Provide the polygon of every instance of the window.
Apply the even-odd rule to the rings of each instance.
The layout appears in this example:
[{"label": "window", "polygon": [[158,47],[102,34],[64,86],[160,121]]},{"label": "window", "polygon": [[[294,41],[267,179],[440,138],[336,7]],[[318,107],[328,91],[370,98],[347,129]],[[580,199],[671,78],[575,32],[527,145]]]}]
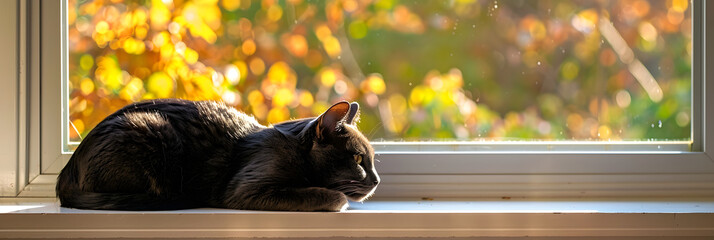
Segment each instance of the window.
[{"label": "window", "polygon": [[[600,3],[563,1],[543,3],[524,1],[471,2],[457,8],[441,1],[417,6],[395,1],[378,1],[368,7],[349,1],[318,3],[313,18],[299,18],[314,3],[289,1],[280,5],[231,5],[226,1],[216,1],[220,14],[254,13],[268,23],[268,27],[235,19],[236,46],[222,63],[200,62],[204,47],[231,45],[216,44],[206,28],[196,27],[197,36],[174,16],[164,30],[153,32],[152,26],[133,26],[132,40],[116,43],[125,56],[109,56],[98,48],[86,48],[74,54],[72,46],[87,40],[74,41],[72,33],[49,27],[61,20],[90,36],[87,46],[99,46],[96,34],[115,30],[112,25],[93,18],[82,19],[67,4],[92,5],[91,1],[54,1],[31,4],[30,9],[38,14],[37,25],[41,28],[39,89],[31,89],[31,95],[40,100],[41,121],[33,126],[42,130],[37,138],[41,150],[28,167],[38,175],[57,173],[67,159],[61,140],[74,141],[93,124],[79,113],[64,106],[104,109],[82,98],[94,94],[96,99],[107,98],[96,93],[105,87],[119,101],[136,100],[150,94],[157,96],[186,94],[169,73],[157,73],[152,70],[104,69],[120,73],[95,82],[100,63],[117,66],[120,58],[134,59],[139,51],[151,51],[157,42],[169,42],[176,31],[182,40],[171,43],[180,60],[214,71],[199,71],[195,76],[202,79],[193,87],[208,86],[210,97],[233,101],[265,122],[286,118],[312,115],[312,107],[352,92],[365,108],[362,131],[375,127],[375,144],[381,164],[377,167],[385,181],[377,193],[383,196],[571,196],[701,194],[711,187],[713,165],[704,148],[706,133],[703,127],[705,94],[703,59],[705,5],[703,1],[609,1]],[[498,42],[513,41],[502,48],[476,46],[472,49],[434,52],[453,55],[440,58],[473,61],[468,63],[431,57],[434,67],[407,66],[414,57],[400,47],[430,34],[458,41],[483,41],[485,32],[504,29],[504,36],[493,36]],[[266,97],[271,90],[249,84],[274,79],[290,82],[292,99],[281,101]],[[440,112],[418,104],[436,90],[451,85],[459,86],[459,90],[442,95],[450,105]],[[139,1],[128,7],[115,7],[115,17],[121,18],[123,11],[153,4],[176,7],[190,2]],[[503,94],[505,87],[521,88],[507,97],[521,105],[499,108],[492,94]],[[658,117],[658,110],[624,114],[622,110],[642,103],[641,108],[660,109],[670,101],[666,117]],[[272,33],[273,40],[259,39],[255,31],[248,31],[249,38],[241,38],[246,26],[264,28],[262,34]],[[548,43],[559,25],[568,37],[558,44]],[[338,15],[342,20],[344,28],[331,28],[329,21],[315,20],[318,16],[329,19]],[[388,55],[396,61],[373,59],[360,54],[385,54],[391,52],[404,53]],[[273,42],[277,56],[285,55],[288,60],[277,60],[261,41]],[[472,123],[461,115],[465,112],[480,118],[490,116],[489,121]],[[562,99],[574,89],[583,88],[572,104]],[[611,78],[623,78],[630,86],[609,87]],[[679,22],[677,30],[666,30],[657,21]],[[60,84],[58,73],[69,70],[69,85]],[[553,45],[550,52],[535,51],[532,45]],[[321,57],[322,61],[310,68],[308,56]],[[448,134],[428,131],[437,122]],[[227,26],[214,28],[206,24],[213,32],[230,33]],[[505,81],[494,76],[499,71],[513,77]],[[401,139],[437,141],[426,143],[392,141]],[[494,126],[499,124],[515,128],[505,132]],[[425,125],[413,124],[420,113]],[[47,36],[59,36],[69,42],[58,42]],[[490,71],[491,77],[479,76],[479,70]],[[654,76],[659,87],[653,86],[647,74]],[[276,23],[275,32],[269,32],[271,19]],[[128,93],[133,81],[138,93]],[[619,107],[622,118],[611,117]],[[320,96],[321,87],[328,90],[327,97]],[[591,43],[590,58],[577,55],[587,53]],[[67,110],[70,117],[61,117],[61,110]],[[494,86],[468,87],[468,83]],[[363,70],[348,72],[349,65]],[[544,81],[554,81],[550,91]],[[159,86],[172,85],[168,93]],[[594,44],[587,37],[597,33]],[[168,35],[165,40],[155,39],[164,33]],[[336,8],[340,14],[322,10]],[[144,30],[145,38],[134,38]],[[100,51],[102,59],[90,54]],[[677,42],[679,47],[663,44]],[[625,18],[643,15],[637,20]],[[76,27],[82,21],[89,26]],[[626,58],[631,51],[636,58]],[[86,75],[73,75],[84,70]],[[57,119],[68,120],[59,125]]]},{"label": "window", "polygon": [[268,123],[318,115],[339,98],[362,102],[361,126],[374,142],[412,141],[627,141],[688,142],[691,137],[691,9],[687,1],[511,1],[413,2],[391,1],[360,2],[355,0],[263,2],[232,0],[210,1],[70,1],[68,5],[69,93],[68,149],[75,145],[104,117],[129,103],[143,99],[172,97],[221,100]]}]

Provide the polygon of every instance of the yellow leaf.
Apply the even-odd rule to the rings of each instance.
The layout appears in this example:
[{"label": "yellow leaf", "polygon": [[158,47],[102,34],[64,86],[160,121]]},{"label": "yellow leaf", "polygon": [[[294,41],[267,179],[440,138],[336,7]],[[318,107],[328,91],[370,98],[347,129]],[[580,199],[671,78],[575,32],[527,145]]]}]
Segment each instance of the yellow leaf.
[{"label": "yellow leaf", "polygon": [[87,70],[91,69],[94,63],[94,61],[93,57],[89,54],[83,54],[80,58],[80,66],[83,70]]},{"label": "yellow leaf", "polygon": [[291,90],[284,88],[279,88],[276,93],[273,95],[272,102],[273,107],[282,107],[286,106],[292,102],[294,98],[294,94]]},{"label": "yellow leaf", "polygon": [[680,12],[684,12],[688,7],[688,0],[670,0],[668,3],[668,5],[670,5],[672,10],[675,11]]},{"label": "yellow leaf", "polygon": [[161,72],[154,72],[149,78],[147,82],[147,90],[152,93],[158,98],[167,98],[171,96],[174,90],[174,85],[173,81],[167,73]]},{"label": "yellow leaf", "polygon": [[239,7],[240,9],[241,0],[222,0],[221,2],[224,9],[225,9],[228,11],[233,11],[238,9]]},{"label": "yellow leaf", "polygon": [[330,69],[327,69],[322,72],[320,76],[320,80],[323,86],[330,87],[334,85],[336,81],[337,78],[335,73],[334,70]]},{"label": "yellow leaf", "polygon": [[386,88],[385,82],[379,74],[372,74],[365,80],[360,84],[360,86],[363,92],[372,92],[376,94],[381,94],[385,92]]},{"label": "yellow leaf", "polygon": [[325,39],[332,36],[331,30],[327,26],[323,24],[324,25],[320,25],[315,28],[315,33],[317,37],[320,41],[324,41],[324,39]]},{"label": "yellow leaf", "polygon": [[292,69],[287,65],[287,63],[281,61],[276,63],[271,66],[268,72],[268,79],[274,84],[281,84],[279,85],[285,84],[289,82],[290,78],[294,78],[294,74]]},{"label": "yellow leaf", "polygon": [[611,138],[612,131],[611,130],[607,125],[603,125],[598,128],[598,135],[600,139],[607,139]]},{"label": "yellow leaf", "polygon": [[167,6],[163,2],[162,0],[152,0],[151,3],[150,13],[149,16],[151,23],[153,29],[165,29],[171,17],[171,13]]},{"label": "yellow leaf", "polygon": [[330,57],[335,58],[341,54],[341,47],[338,39],[332,36],[329,36],[325,38],[323,42],[323,46],[325,50]]},{"label": "yellow leaf", "polygon": [[185,58],[187,63],[192,64],[196,63],[197,62],[199,57],[197,52],[194,50],[188,48],[185,50],[184,57]]},{"label": "yellow leaf", "polygon": [[109,30],[109,26],[107,22],[103,21],[99,21],[96,25],[95,28],[95,32],[99,34],[104,34],[108,32]]},{"label": "yellow leaf", "polygon": [[283,107],[278,107],[280,108],[274,108],[269,111],[267,118],[268,123],[278,123],[287,120],[290,116],[289,110],[287,108]]},{"label": "yellow leaf", "polygon": [[80,90],[82,94],[86,96],[87,95],[91,94],[94,90],[95,86],[93,81],[92,80],[88,78],[83,78],[80,84]]},{"label": "yellow leaf", "polygon": [[272,5],[268,8],[267,13],[268,18],[269,20],[274,22],[280,20],[281,16],[282,17],[283,12],[282,8],[279,5],[275,4],[277,5]]},{"label": "yellow leaf", "polygon": [[304,36],[297,34],[288,37],[286,43],[284,43],[287,47],[290,53],[298,57],[303,57],[307,55],[308,49],[308,44]]},{"label": "yellow leaf", "polygon": [[309,107],[314,103],[314,99],[311,93],[307,91],[302,91],[299,98],[300,105],[304,107]]},{"label": "yellow leaf", "polygon": [[263,95],[260,91],[256,90],[254,90],[249,93],[248,98],[249,103],[251,106],[255,106],[262,105],[264,101],[264,99]]},{"label": "yellow leaf", "polygon": [[243,52],[246,56],[249,56],[255,53],[256,49],[257,48],[255,42],[251,39],[247,39],[249,40],[244,41],[241,48]]},{"label": "yellow leaf", "polygon": [[254,58],[250,61],[249,65],[251,72],[255,75],[262,75],[265,70],[265,65],[263,61],[259,58]]}]

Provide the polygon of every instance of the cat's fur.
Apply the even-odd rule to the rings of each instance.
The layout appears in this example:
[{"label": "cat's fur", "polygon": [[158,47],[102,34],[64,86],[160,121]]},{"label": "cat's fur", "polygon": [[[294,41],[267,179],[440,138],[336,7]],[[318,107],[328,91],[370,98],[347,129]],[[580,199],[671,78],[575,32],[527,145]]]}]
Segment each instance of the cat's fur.
[{"label": "cat's fur", "polygon": [[[91,209],[142,210],[162,210],[204,207],[263,210],[307,211],[339,211],[347,208],[348,200],[361,201],[370,196],[380,181],[374,166],[374,152],[368,141],[356,128],[354,123],[358,110],[358,103],[339,102],[318,117],[289,121],[269,127],[262,126],[253,118],[223,104],[210,101],[197,102],[173,99],[145,101],[129,105],[107,117],[86,136],[59,175],[56,190],[63,207]],[[358,165],[358,157],[364,158]]]}]

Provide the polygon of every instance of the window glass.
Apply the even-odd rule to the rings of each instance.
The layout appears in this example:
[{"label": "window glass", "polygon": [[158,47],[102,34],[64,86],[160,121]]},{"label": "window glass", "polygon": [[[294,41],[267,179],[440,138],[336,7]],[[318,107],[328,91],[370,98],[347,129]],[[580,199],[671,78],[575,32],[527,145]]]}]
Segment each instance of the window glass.
[{"label": "window glass", "polygon": [[690,141],[692,27],[690,2],[685,0],[567,1],[491,1],[469,0],[439,1],[359,0],[314,1],[292,0],[279,1],[217,0],[68,0],[69,88],[69,145],[73,146],[107,115],[132,102],[146,99],[175,97],[196,100],[219,100],[249,114],[266,124],[297,118],[316,116],[333,103],[342,99],[360,102],[362,109],[359,127],[372,141],[571,141]]}]

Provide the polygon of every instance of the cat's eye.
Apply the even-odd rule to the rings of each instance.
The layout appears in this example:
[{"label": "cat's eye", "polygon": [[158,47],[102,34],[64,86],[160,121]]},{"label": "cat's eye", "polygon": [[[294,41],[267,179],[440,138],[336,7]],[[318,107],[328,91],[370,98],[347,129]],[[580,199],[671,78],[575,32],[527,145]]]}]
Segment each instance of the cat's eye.
[{"label": "cat's eye", "polygon": [[362,161],[363,158],[362,155],[357,155],[359,154],[355,155],[354,154],[354,159],[357,164],[360,165]]}]

